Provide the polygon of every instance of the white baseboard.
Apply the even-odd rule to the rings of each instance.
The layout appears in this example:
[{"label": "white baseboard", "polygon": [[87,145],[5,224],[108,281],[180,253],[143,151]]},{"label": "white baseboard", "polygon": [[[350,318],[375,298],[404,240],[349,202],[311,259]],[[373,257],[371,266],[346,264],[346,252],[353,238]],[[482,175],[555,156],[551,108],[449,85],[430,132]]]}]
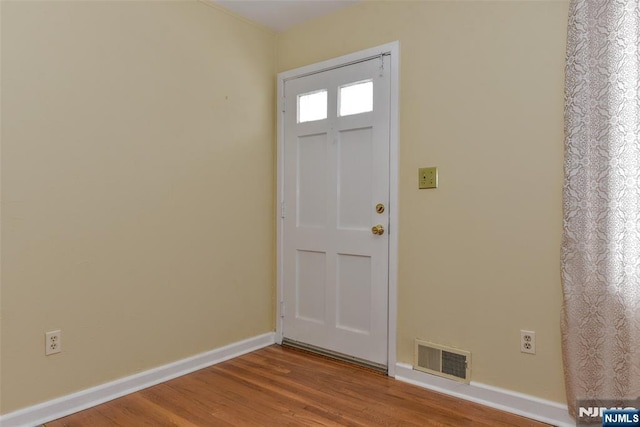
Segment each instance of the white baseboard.
[{"label": "white baseboard", "polygon": [[397,363],[395,379],[448,395],[477,403],[500,410],[561,427],[576,427],[576,422],[569,416],[567,406],[561,404],[520,393],[474,382],[467,384],[460,383],[418,371],[414,370],[412,366],[404,363]]},{"label": "white baseboard", "polygon": [[275,333],[271,332],[244,340],[191,357],[130,376],[39,404],[0,416],[0,427],[32,427],[103,403],[114,399],[169,380],[216,364],[270,345],[275,343]]}]

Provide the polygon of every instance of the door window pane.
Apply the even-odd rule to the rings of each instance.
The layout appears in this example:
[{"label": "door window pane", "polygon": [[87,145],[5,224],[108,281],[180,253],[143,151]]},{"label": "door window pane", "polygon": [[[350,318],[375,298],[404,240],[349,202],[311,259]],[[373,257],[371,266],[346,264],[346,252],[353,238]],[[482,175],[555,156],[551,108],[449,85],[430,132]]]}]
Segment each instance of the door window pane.
[{"label": "door window pane", "polygon": [[339,94],[339,116],[345,116],[363,113],[373,111],[373,83],[370,79],[369,81],[359,82],[340,87]]},{"label": "door window pane", "polygon": [[327,90],[321,90],[304,94],[298,95],[298,123],[327,119]]}]

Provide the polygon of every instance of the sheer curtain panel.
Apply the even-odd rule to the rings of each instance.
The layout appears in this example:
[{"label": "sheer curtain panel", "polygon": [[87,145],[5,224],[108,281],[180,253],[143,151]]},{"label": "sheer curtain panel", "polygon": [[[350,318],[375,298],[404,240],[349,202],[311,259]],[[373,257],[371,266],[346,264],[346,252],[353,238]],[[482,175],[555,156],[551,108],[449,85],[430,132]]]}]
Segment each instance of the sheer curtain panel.
[{"label": "sheer curtain panel", "polygon": [[640,0],[571,0],[568,32],[565,101],[565,147],[564,228],[562,252],[562,275],[564,300],[562,326],[563,354],[568,403],[572,416],[577,417],[576,401],[583,399],[602,401],[635,399],[640,397],[640,66]]}]

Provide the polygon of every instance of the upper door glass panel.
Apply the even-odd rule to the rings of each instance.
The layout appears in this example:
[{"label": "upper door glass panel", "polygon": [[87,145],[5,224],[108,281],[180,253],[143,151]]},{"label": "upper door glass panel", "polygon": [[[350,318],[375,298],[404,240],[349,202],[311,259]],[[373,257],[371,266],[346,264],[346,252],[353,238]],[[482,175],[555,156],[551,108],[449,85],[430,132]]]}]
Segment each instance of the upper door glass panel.
[{"label": "upper door glass panel", "polygon": [[373,80],[367,80],[346,85],[339,88],[339,116],[345,116],[363,113],[373,111]]},{"label": "upper door glass panel", "polygon": [[327,90],[322,90],[298,95],[298,123],[301,123],[326,119],[327,117]]}]

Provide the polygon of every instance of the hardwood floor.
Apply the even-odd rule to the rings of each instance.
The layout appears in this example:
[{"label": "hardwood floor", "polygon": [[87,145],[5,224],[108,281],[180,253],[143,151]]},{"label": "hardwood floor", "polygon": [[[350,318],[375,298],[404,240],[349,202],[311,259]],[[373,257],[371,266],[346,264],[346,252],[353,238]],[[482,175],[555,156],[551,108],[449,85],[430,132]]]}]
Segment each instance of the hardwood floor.
[{"label": "hardwood floor", "polygon": [[376,372],[302,351],[274,345],[115,400],[44,425],[48,427],[157,426],[182,426],[187,427],[218,426],[441,426],[533,427],[547,425],[521,417],[403,383]]}]

